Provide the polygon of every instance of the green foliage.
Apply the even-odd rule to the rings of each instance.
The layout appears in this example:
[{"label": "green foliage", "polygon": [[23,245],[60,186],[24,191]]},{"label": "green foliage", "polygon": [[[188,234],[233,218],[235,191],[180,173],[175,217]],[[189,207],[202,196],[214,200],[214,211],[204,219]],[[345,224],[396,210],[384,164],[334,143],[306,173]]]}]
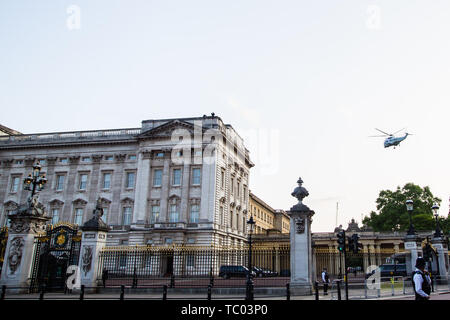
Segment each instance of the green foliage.
[{"label": "green foliage", "polygon": [[[363,224],[367,225],[375,231],[406,231],[409,227],[409,215],[406,208],[406,200],[410,198],[413,202],[412,222],[416,231],[431,230],[435,230],[435,220],[433,216],[432,207],[434,203],[441,204],[441,199],[433,196],[428,186],[422,188],[412,183],[407,183],[403,188],[397,187],[396,191],[386,190],[380,191],[379,196],[376,201],[378,213],[372,211],[369,216],[363,219]],[[448,219],[445,219],[448,225]]]}]

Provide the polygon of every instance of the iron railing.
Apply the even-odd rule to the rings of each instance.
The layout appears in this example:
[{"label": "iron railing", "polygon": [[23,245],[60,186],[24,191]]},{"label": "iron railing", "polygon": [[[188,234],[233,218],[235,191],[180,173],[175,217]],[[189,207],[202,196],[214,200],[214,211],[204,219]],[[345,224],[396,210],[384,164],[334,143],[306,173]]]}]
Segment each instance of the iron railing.
[{"label": "iron railing", "polygon": [[[171,287],[204,287],[210,284],[216,287],[245,287],[247,274],[243,273],[229,274],[221,273],[221,266],[248,266],[249,251],[247,247],[230,248],[183,246],[158,247],[146,246],[132,246],[122,247],[105,247],[99,256],[98,280],[103,282],[104,287],[125,285],[138,286],[158,287],[164,285]],[[289,247],[255,247],[252,251],[252,262],[255,267],[253,277],[254,285],[258,287],[271,286],[275,287],[284,286],[289,282],[290,272],[290,256]]]}]

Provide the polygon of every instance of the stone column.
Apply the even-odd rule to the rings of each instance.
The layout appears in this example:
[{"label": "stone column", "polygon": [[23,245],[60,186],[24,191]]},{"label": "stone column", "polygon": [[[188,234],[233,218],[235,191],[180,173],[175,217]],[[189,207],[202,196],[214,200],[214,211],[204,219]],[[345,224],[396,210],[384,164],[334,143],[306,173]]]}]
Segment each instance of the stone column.
[{"label": "stone column", "polygon": [[328,254],[327,265],[327,269],[329,273],[330,274],[334,274],[334,255],[334,249],[333,245],[328,244]]},{"label": "stone column", "polygon": [[376,259],[377,266],[378,265],[384,264],[383,263],[381,257],[381,246],[382,245],[379,244],[375,245]]},{"label": "stone column", "polygon": [[436,249],[439,268],[439,273],[440,279],[437,279],[443,281],[447,281],[448,273],[448,269],[449,261],[447,244],[444,238],[440,237],[435,237],[434,235],[431,241],[431,242],[434,248]]},{"label": "stone column", "polygon": [[190,208],[189,197],[190,182],[191,172],[190,173],[191,168],[189,163],[188,162],[184,162],[183,166],[182,177],[182,184],[180,196],[181,199],[180,204],[180,217],[179,221],[187,224],[189,221]]},{"label": "stone column", "polygon": [[290,261],[291,277],[290,281],[291,293],[299,295],[311,295],[312,293],[313,260],[312,259],[311,218],[314,214],[314,211],[310,210],[307,206],[302,203],[303,198],[309,195],[308,191],[301,186],[303,182],[300,177],[297,182],[299,186],[295,188],[292,195],[298,199],[299,203],[292,207],[287,213],[290,217]]},{"label": "stone column", "polygon": [[100,201],[98,199],[96,208],[94,210],[94,217],[86,222],[81,228],[82,232],[82,239],[80,251],[79,266],[81,285],[85,286],[87,291],[94,291],[98,284],[97,280],[101,278],[102,274],[97,274],[103,271],[99,267],[100,260],[99,258],[101,250],[106,246],[108,228],[101,218],[103,212]]},{"label": "stone column", "polygon": [[50,218],[45,216],[45,211],[43,215],[37,215],[32,213],[33,209],[28,212],[21,207],[18,213],[10,215],[11,223],[9,230],[8,242],[6,247],[1,277],[0,285],[5,285],[8,287],[17,287],[12,292],[24,293],[28,291],[30,285],[29,280],[31,276],[35,247],[34,239],[36,235],[45,231],[45,224]]},{"label": "stone column", "polygon": [[137,225],[144,225],[146,221],[147,205],[148,201],[147,201],[149,193],[150,177],[150,165],[151,151],[142,151],[139,156],[136,181],[134,209],[133,215],[133,219],[132,223],[134,228]]},{"label": "stone column", "polygon": [[406,264],[407,274],[410,275],[415,270],[415,266],[416,260],[419,256],[423,256],[422,249],[422,239],[418,236],[416,234],[412,235],[407,235],[404,240],[405,241],[404,246],[406,251],[410,253],[406,255]]},{"label": "stone column", "polygon": [[169,156],[165,155],[163,171],[162,178],[161,195],[160,200],[161,198],[160,207],[160,217],[159,222],[167,223],[169,221],[168,212],[168,201],[169,191],[171,186],[170,175],[171,175],[170,168],[170,164],[171,160],[170,156],[170,152],[169,151],[168,155]]},{"label": "stone column", "polygon": [[377,264],[376,257],[375,246],[374,244],[370,244],[368,247],[368,253],[369,265],[375,265]]},{"label": "stone column", "polygon": [[367,269],[369,266],[368,251],[369,249],[367,244],[363,244],[363,269],[364,275],[367,271]]}]

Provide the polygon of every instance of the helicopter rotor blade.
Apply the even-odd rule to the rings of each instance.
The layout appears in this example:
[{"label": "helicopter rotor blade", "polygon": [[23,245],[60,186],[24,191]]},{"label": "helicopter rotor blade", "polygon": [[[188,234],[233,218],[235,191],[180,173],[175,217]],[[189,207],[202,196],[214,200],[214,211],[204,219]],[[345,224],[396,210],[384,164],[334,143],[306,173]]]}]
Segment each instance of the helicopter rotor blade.
[{"label": "helicopter rotor blade", "polygon": [[406,128],[403,128],[399,130],[392,134],[394,135],[399,132],[405,129]]},{"label": "helicopter rotor blade", "polygon": [[387,133],[377,128],[374,128],[377,130],[385,134],[385,135],[392,136],[392,134]]},{"label": "helicopter rotor blade", "polygon": [[370,137],[385,137],[388,135],[377,135],[375,136],[367,136]]}]

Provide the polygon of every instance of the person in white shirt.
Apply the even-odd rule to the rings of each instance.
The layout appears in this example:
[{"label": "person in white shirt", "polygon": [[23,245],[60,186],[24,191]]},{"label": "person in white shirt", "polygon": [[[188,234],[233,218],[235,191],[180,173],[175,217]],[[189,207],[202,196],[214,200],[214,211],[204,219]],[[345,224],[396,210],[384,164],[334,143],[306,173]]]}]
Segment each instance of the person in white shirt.
[{"label": "person in white shirt", "polygon": [[329,281],[330,283],[329,277],[327,271],[326,267],[325,269],[324,267],[322,274],[322,281],[324,285],[324,295],[328,295],[327,291],[328,289]]},{"label": "person in white shirt", "polygon": [[426,262],[425,262],[424,258],[420,257],[416,261],[415,270],[413,273],[412,278],[413,286],[415,294],[415,300],[429,300],[431,291],[431,281],[430,277],[425,269]]}]

